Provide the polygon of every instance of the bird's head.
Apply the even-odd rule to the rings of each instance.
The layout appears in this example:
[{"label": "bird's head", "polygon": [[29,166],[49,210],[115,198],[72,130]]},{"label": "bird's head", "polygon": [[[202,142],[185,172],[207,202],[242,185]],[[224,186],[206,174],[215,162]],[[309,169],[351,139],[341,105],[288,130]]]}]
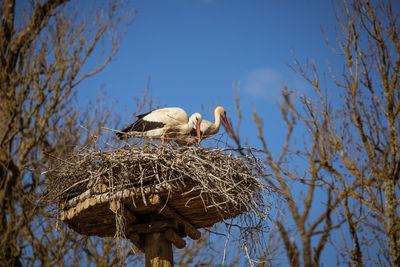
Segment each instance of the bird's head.
[{"label": "bird's head", "polygon": [[232,136],[233,136],[233,134],[231,130],[230,126],[227,119],[226,113],[227,113],[225,109],[225,108],[221,107],[223,106],[218,106],[216,109],[216,113],[222,118],[227,128]]},{"label": "bird's head", "polygon": [[194,113],[191,117],[190,119],[194,122],[196,131],[197,139],[198,137],[198,141],[200,144],[201,138],[200,126],[202,121],[202,117],[200,113]]}]

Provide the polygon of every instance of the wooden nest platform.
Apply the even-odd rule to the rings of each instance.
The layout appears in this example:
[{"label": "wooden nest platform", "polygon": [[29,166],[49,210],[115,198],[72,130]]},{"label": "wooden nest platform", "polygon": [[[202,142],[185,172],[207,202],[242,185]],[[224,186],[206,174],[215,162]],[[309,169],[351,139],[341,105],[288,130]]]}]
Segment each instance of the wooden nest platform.
[{"label": "wooden nest platform", "polygon": [[254,218],[265,212],[266,208],[262,195],[265,187],[258,179],[256,169],[262,166],[255,157],[235,155],[227,149],[194,147],[176,148],[169,146],[140,146],[142,147],[122,148],[106,152],[98,151],[85,151],[78,153],[68,160],[58,160],[48,174],[50,183],[48,189],[50,198],[56,202],[61,212],[61,220],[78,233],[90,236],[110,237],[121,236],[129,239],[143,252],[145,248],[143,235],[155,232],[165,232],[165,238],[171,242],[178,248],[184,248],[185,242],[182,238],[188,236],[193,239],[201,238],[198,229],[212,226],[216,223],[244,214]]}]

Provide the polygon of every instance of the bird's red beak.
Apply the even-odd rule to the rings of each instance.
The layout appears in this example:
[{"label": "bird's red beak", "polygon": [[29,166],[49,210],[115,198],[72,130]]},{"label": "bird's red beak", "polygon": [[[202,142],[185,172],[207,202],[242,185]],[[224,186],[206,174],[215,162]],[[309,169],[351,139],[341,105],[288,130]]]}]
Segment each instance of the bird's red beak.
[{"label": "bird's red beak", "polygon": [[202,142],[201,141],[201,137],[200,134],[201,136],[200,127],[200,123],[196,123],[196,132],[198,139],[198,143]]},{"label": "bird's red beak", "polygon": [[233,133],[232,132],[229,124],[226,117],[224,115],[223,119],[226,125],[226,126],[228,129],[231,135],[233,136]]}]

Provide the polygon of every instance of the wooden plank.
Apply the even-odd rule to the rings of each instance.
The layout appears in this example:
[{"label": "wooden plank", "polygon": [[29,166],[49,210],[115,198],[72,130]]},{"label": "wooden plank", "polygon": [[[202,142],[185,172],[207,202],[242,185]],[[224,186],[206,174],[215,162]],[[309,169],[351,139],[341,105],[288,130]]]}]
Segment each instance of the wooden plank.
[{"label": "wooden plank", "polygon": [[107,190],[107,185],[102,183],[99,183],[95,185],[93,189],[94,193],[105,193]]},{"label": "wooden plank", "polygon": [[88,198],[83,201],[83,205],[84,209],[87,209],[90,205],[90,199]]},{"label": "wooden plank", "polygon": [[127,205],[124,205],[124,209],[123,216],[125,217],[126,221],[127,225],[135,223],[137,221],[137,217],[135,215]]},{"label": "wooden plank", "polygon": [[167,229],[165,232],[165,238],[169,241],[173,243],[176,248],[181,249],[185,247],[186,246],[186,242],[176,233],[175,232],[175,231],[171,229]]},{"label": "wooden plank", "polygon": [[81,202],[77,203],[76,208],[76,213],[79,213],[83,208],[83,204],[84,203]]},{"label": "wooden plank", "polygon": [[73,207],[69,209],[67,213],[67,216],[66,216],[68,220],[72,219],[74,217],[75,213],[75,208]]},{"label": "wooden plank", "polygon": [[170,228],[176,228],[177,226],[175,220],[161,220],[159,221],[149,222],[141,224],[134,224],[129,226],[129,233],[133,233],[144,234],[156,232],[161,232],[165,231]]},{"label": "wooden plank", "polygon": [[91,197],[89,200],[90,207],[91,206],[95,206],[97,203],[97,201],[95,197]]},{"label": "wooden plank", "polygon": [[152,194],[150,195],[149,195],[148,199],[151,204],[151,205],[156,206],[160,205],[161,200],[160,199],[160,198],[158,194]]},{"label": "wooden plank", "polygon": [[139,234],[135,233],[131,233],[128,237],[131,242],[141,251],[144,253],[145,252],[144,241]]},{"label": "wooden plank", "polygon": [[[108,202],[114,199],[124,199],[130,197],[139,198],[142,196],[142,192],[138,190],[130,189],[126,189],[111,193],[112,192],[107,192],[100,194],[96,194],[93,189],[88,189],[88,190],[77,196],[73,198],[68,200],[67,202],[63,202],[63,208],[66,209],[73,207],[77,205],[77,203],[82,202],[87,199],[91,197],[96,197],[97,203],[101,203]],[[154,185],[156,186],[146,187],[144,188],[143,193],[145,196],[152,195],[156,195],[162,193],[168,193],[168,186]],[[104,183],[98,191],[107,191],[106,185]]]},{"label": "wooden plank", "polygon": [[189,222],[184,218],[173,210],[173,209],[166,205],[160,210],[161,214],[167,218],[174,218],[177,222],[179,224],[183,225],[188,236],[192,239],[197,240],[201,237],[201,233]]}]

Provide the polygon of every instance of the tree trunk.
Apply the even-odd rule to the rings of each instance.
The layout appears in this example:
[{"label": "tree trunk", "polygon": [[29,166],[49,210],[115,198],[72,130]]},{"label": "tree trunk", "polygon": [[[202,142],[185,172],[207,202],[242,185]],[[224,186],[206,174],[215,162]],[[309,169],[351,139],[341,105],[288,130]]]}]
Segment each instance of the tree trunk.
[{"label": "tree trunk", "polygon": [[387,232],[387,236],[389,240],[389,244],[392,261],[392,266],[400,266],[400,250],[399,231],[396,227],[398,222],[397,221],[398,217],[397,212],[396,193],[395,188],[396,182],[392,179],[385,179],[385,186],[384,190],[385,196],[385,215],[387,219],[387,225],[386,223]]}]

